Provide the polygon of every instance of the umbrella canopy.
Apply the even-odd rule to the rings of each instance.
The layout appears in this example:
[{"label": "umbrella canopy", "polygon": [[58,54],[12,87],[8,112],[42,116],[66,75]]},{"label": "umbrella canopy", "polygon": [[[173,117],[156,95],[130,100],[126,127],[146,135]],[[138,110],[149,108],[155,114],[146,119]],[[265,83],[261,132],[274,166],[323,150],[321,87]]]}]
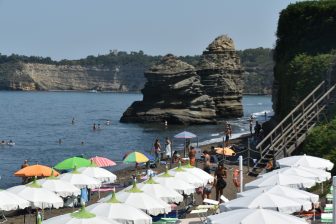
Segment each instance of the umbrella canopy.
[{"label": "umbrella canopy", "polygon": [[284,186],[276,185],[274,186],[265,187],[261,188],[257,188],[242,192],[237,194],[238,197],[253,196],[255,197],[265,192],[284,196],[290,198],[295,198],[303,200],[307,200],[313,203],[315,203],[319,201],[319,195],[311,193],[306,191],[288,187]]},{"label": "umbrella canopy", "polygon": [[[173,175],[175,179],[179,179],[184,181],[194,186],[194,188],[196,188],[204,186],[204,184],[202,180],[196,176],[188,172],[184,169],[182,168],[180,163],[179,162],[179,167],[172,169],[169,171],[171,175]],[[165,174],[160,174],[163,175]]]},{"label": "umbrella canopy", "polygon": [[91,162],[92,162],[98,166],[99,167],[106,167],[113,166],[117,165],[116,162],[113,161],[109,159],[108,158],[95,156],[95,157],[90,158]]},{"label": "umbrella canopy", "polygon": [[25,167],[26,168],[21,169],[14,173],[15,176],[22,177],[49,177],[53,173],[54,176],[58,176],[60,174],[56,171],[53,171],[53,169],[47,166],[36,164],[38,165],[33,165]]},{"label": "umbrella canopy", "polygon": [[79,168],[80,167],[86,167],[91,165],[91,161],[80,157],[72,157],[67,159],[66,159],[59,163],[55,166],[55,169],[60,170],[70,170],[75,168],[75,167]]},{"label": "umbrella canopy", "polygon": [[[146,181],[142,183],[138,184],[137,183],[137,187],[145,193],[155,198],[159,198],[164,201],[168,203],[179,203],[183,201],[183,196],[174,190],[173,190],[162,185],[156,182],[151,177]],[[130,190],[131,186],[124,189],[126,190]]]},{"label": "umbrella canopy", "polygon": [[101,185],[101,181],[98,180],[88,176],[79,172],[75,169],[74,171],[67,173],[61,174],[59,177],[59,179],[70,183],[77,187],[78,188],[90,188],[88,189],[99,188]]},{"label": "umbrella canopy", "polygon": [[8,211],[20,209],[23,209],[30,206],[30,202],[24,199],[9,191],[0,189],[0,211]]},{"label": "umbrella canopy", "polygon": [[271,175],[274,175],[274,173],[279,173],[291,175],[295,175],[308,178],[313,179],[318,183],[323,182],[330,179],[331,178],[331,174],[323,170],[319,169],[312,168],[300,166],[295,166],[291,167],[284,167],[280,169],[275,170],[271,172],[259,175],[259,178],[262,178],[267,177]]},{"label": "umbrella canopy", "polygon": [[139,209],[136,208],[132,206],[121,202],[117,200],[117,199],[114,192],[112,192],[112,197],[105,203],[96,203],[91,205],[87,207],[87,210],[97,215],[98,216],[104,217],[117,221],[118,223],[127,224],[131,223],[134,224],[151,224],[152,222],[152,217],[148,215]]},{"label": "umbrella canopy", "polygon": [[217,154],[228,156],[234,156],[236,154],[234,150],[228,147],[223,147],[225,148],[220,147],[216,147],[215,149]]},{"label": "umbrella canopy", "polygon": [[[133,186],[130,190],[122,191],[118,192],[116,195],[118,199],[120,201],[140,209],[150,215],[151,215],[155,216],[161,214],[168,213],[172,210],[171,209],[170,205],[165,202],[161,199],[152,197],[145,193],[137,187],[135,181],[133,185]],[[112,196],[108,196],[98,201],[101,202],[105,202],[112,198],[110,197]]]},{"label": "umbrella canopy", "polygon": [[264,208],[278,211],[289,214],[296,212],[303,210],[302,209],[306,211],[312,208],[311,202],[305,200],[295,199],[290,198],[279,195],[269,193],[265,192],[256,196],[250,196],[238,198],[225,203],[220,205],[220,212],[233,210],[238,209],[242,209],[257,208],[261,207]]},{"label": "umbrella canopy", "polygon": [[157,176],[154,177],[153,180],[158,183],[159,183],[168,188],[176,191],[181,194],[189,195],[195,192],[195,187],[192,185],[178,178],[175,178],[173,175],[169,174],[167,168],[164,174]]},{"label": "umbrella canopy", "polygon": [[43,224],[118,224],[115,220],[110,220],[104,217],[96,216],[95,214],[87,212],[84,207],[79,211],[77,211],[73,213],[69,214],[62,215],[51,218],[47,220],[43,221]]},{"label": "umbrella canopy", "polygon": [[68,182],[64,181],[54,177],[47,177],[49,178],[41,179],[37,180],[38,185],[39,184],[44,188],[57,194],[58,196],[62,197],[77,196],[81,194],[80,189],[76,187],[72,184]]},{"label": "umbrella canopy", "polygon": [[123,161],[125,163],[144,163],[150,160],[143,154],[139,152],[135,151],[133,152],[128,154]]},{"label": "umbrella canopy", "polygon": [[93,178],[95,178],[105,183],[113,183],[117,178],[117,176],[111,172],[105,169],[99,167],[95,167],[91,166],[89,167],[82,167],[77,170],[83,174],[84,174]]},{"label": "umbrella canopy", "polygon": [[34,180],[33,182],[26,185],[23,185],[15,186],[6,190],[10,192],[17,195],[30,202],[30,206],[34,208],[58,208],[63,206],[63,200],[57,195],[55,193],[43,188]]},{"label": "umbrella canopy", "polygon": [[288,175],[277,172],[274,172],[274,174],[263,178],[259,178],[253,181],[246,184],[245,185],[245,190],[261,187],[271,186],[278,185],[286,186],[296,188],[309,188],[315,185],[315,180],[295,175]]},{"label": "umbrella canopy", "polygon": [[189,139],[197,137],[196,135],[190,132],[184,131],[180,133],[179,133],[174,136],[174,138]]},{"label": "umbrella canopy", "polygon": [[324,169],[330,170],[332,169],[334,165],[331,161],[317,157],[309,156],[305,154],[304,155],[294,156],[292,156],[280,159],[281,160],[277,160],[277,164],[281,167],[292,166],[302,166],[320,169]]},{"label": "umbrella canopy", "polygon": [[206,185],[208,183],[213,183],[214,181],[214,176],[213,176],[201,169],[190,165],[190,164],[187,165],[182,167],[188,172],[196,176],[203,181],[203,184]]},{"label": "umbrella canopy", "polygon": [[232,211],[222,213],[210,216],[208,216],[208,223],[213,224],[220,224],[224,223],[237,224],[253,224],[257,223],[270,224],[308,224],[304,219],[274,211],[260,208],[254,209],[240,209]]}]

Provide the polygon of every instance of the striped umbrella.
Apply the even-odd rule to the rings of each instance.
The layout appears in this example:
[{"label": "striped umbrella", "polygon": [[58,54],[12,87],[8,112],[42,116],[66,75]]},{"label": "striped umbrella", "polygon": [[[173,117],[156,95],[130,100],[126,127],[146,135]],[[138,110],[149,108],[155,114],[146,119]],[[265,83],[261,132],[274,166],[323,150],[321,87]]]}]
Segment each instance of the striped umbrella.
[{"label": "striped umbrella", "polygon": [[108,158],[95,156],[89,159],[99,167],[106,167],[118,165],[115,162],[109,159]]}]

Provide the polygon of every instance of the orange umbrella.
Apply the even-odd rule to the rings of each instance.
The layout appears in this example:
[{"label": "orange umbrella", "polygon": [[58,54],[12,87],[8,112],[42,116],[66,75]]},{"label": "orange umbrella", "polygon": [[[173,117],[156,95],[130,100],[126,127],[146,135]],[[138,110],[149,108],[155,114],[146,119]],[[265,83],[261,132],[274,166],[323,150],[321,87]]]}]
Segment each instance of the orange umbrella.
[{"label": "orange umbrella", "polygon": [[215,149],[217,154],[219,154],[227,156],[234,156],[236,154],[235,151],[228,147],[220,148],[222,147],[216,147]]},{"label": "orange umbrella", "polygon": [[47,166],[41,165],[31,165],[19,170],[13,174],[16,176],[21,177],[36,177],[34,176],[41,177],[49,177],[53,172],[53,176],[56,176],[61,175],[56,171],[55,171],[51,168]]}]

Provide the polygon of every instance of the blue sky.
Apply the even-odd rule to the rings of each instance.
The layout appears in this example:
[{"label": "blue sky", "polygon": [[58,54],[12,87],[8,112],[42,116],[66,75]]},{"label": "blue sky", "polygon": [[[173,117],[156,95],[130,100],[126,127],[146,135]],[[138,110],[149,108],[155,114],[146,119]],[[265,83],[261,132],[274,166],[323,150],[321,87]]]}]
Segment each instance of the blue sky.
[{"label": "blue sky", "polygon": [[226,34],[233,38],[237,49],[241,49],[261,47],[273,47],[275,42],[275,35],[279,13],[283,9],[289,4],[296,2],[291,0],[117,0],[0,0],[0,54],[18,54],[50,57],[57,60],[65,58],[70,59],[77,59],[92,55],[105,54],[114,49],[130,52],[142,50],[147,54],[154,55],[163,55],[169,53],[177,55],[191,55],[200,54],[215,37],[222,34]]}]

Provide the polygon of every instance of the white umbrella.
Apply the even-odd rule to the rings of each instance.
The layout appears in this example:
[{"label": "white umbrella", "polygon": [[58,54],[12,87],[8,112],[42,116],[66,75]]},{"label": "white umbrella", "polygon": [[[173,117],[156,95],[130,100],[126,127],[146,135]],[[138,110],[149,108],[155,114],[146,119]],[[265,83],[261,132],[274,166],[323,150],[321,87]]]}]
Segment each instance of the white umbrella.
[{"label": "white umbrella", "polygon": [[[171,209],[170,205],[165,202],[161,199],[152,197],[137,188],[136,183],[134,183],[132,188],[130,190],[126,191],[121,191],[116,194],[118,198],[120,201],[133,206],[139,209],[140,209],[148,214],[156,216],[156,215],[161,214],[168,213],[172,210]],[[104,202],[108,201],[111,197],[112,196],[108,196],[98,201],[100,202]]]},{"label": "white umbrella", "polygon": [[305,155],[293,156],[287,157],[277,160],[277,164],[281,167],[292,166],[303,166],[320,169],[325,169],[330,170],[333,168],[334,164],[330,161],[329,160],[317,157],[311,156],[304,154]]},{"label": "white umbrella", "polygon": [[70,183],[79,188],[90,188],[88,189],[98,188],[101,186],[101,182],[98,180],[94,178],[88,176],[84,174],[82,174],[75,169],[74,171],[67,173],[62,174],[58,177],[59,179]]},{"label": "white umbrella", "polygon": [[78,211],[68,214],[66,214],[54,217],[47,220],[43,221],[43,224],[117,224],[119,223],[113,220],[110,220],[104,217],[96,216],[95,214],[87,212],[83,207],[80,211]]},{"label": "white umbrella", "polygon": [[246,190],[261,187],[271,186],[278,185],[286,186],[296,188],[309,188],[315,185],[315,180],[295,175],[288,175],[277,172],[276,172],[272,175],[268,176],[264,178],[259,178],[253,181],[246,184],[245,185],[244,189]]},{"label": "white umbrella", "polygon": [[220,208],[221,212],[228,211],[238,209],[253,208],[257,208],[261,207],[264,208],[278,211],[289,214],[303,210],[311,210],[312,206],[311,202],[304,200],[288,198],[288,197],[278,195],[269,193],[265,192],[267,193],[262,193],[257,196],[250,196],[238,198],[222,204],[221,203]]},{"label": "white umbrella", "polygon": [[117,176],[111,172],[103,168],[91,166],[89,167],[82,167],[77,170],[80,172],[86,175],[97,179],[104,183],[113,183],[117,178]]},{"label": "white umbrella", "polygon": [[61,197],[77,196],[81,193],[80,189],[76,187],[72,184],[68,182],[61,180],[56,177],[50,177],[46,178],[37,180],[38,185],[39,184],[44,188],[55,193]]},{"label": "white umbrella", "polygon": [[196,176],[203,181],[203,184],[206,185],[208,183],[213,183],[214,181],[214,176],[213,176],[201,169],[190,165],[190,162],[189,164],[183,167],[188,172]]},{"label": "white umbrella", "polygon": [[315,203],[319,201],[319,195],[311,193],[306,191],[288,187],[284,186],[276,185],[274,186],[270,186],[261,188],[257,188],[242,192],[237,194],[238,197],[253,196],[257,196],[265,192],[284,196],[290,198],[295,198],[303,200],[308,200],[313,203]]},{"label": "white umbrella", "polygon": [[[183,201],[183,196],[176,191],[172,189],[166,187],[156,182],[150,176],[149,180],[146,181],[137,185],[137,187],[145,193],[155,198],[159,198],[164,201],[168,203],[179,203]],[[126,190],[130,190],[131,186],[124,189]]]},{"label": "white umbrella", "polygon": [[[202,180],[196,176],[188,172],[184,169],[182,168],[180,163],[179,162],[179,167],[169,170],[170,174],[174,176],[174,178],[176,178],[184,181],[192,185],[196,188],[204,186],[204,184]],[[161,175],[163,175],[162,173]]]},{"label": "white umbrella", "polygon": [[176,178],[168,173],[167,168],[165,172],[165,173],[161,175],[157,176],[156,175],[153,179],[154,181],[159,183],[168,188],[176,191],[181,194],[189,195],[195,192],[195,187],[187,182],[180,179]]},{"label": "white umbrella", "polygon": [[139,209],[136,208],[132,206],[121,202],[117,200],[114,192],[112,192],[112,197],[105,203],[96,203],[91,205],[87,207],[87,210],[99,216],[105,217],[109,219],[112,219],[120,223],[125,224],[130,224],[128,223],[137,224],[151,224],[152,222],[152,217],[148,215]]},{"label": "white umbrella", "polygon": [[276,173],[280,173],[288,175],[295,175],[308,178],[310,179],[314,179],[317,183],[323,182],[330,179],[331,178],[331,174],[323,170],[319,169],[312,168],[300,166],[294,166],[290,167],[284,167],[280,169],[277,169],[271,172],[265,173],[258,176],[258,178],[263,178],[267,177]]},{"label": "white umbrella", "polygon": [[63,206],[63,200],[57,195],[55,193],[43,188],[34,180],[33,182],[26,185],[23,185],[15,186],[11,188],[7,189],[9,191],[21,197],[30,202],[30,206],[34,208],[58,208]]},{"label": "white umbrella", "polygon": [[213,224],[221,224],[225,223],[232,224],[253,224],[257,223],[268,224],[309,224],[305,220],[297,217],[270,210],[259,208],[254,209],[240,209],[232,211],[220,213],[212,216],[208,216],[208,223]]},{"label": "white umbrella", "polygon": [[30,206],[30,202],[14,194],[9,191],[0,189],[0,211],[8,211],[20,209],[23,209]]}]

